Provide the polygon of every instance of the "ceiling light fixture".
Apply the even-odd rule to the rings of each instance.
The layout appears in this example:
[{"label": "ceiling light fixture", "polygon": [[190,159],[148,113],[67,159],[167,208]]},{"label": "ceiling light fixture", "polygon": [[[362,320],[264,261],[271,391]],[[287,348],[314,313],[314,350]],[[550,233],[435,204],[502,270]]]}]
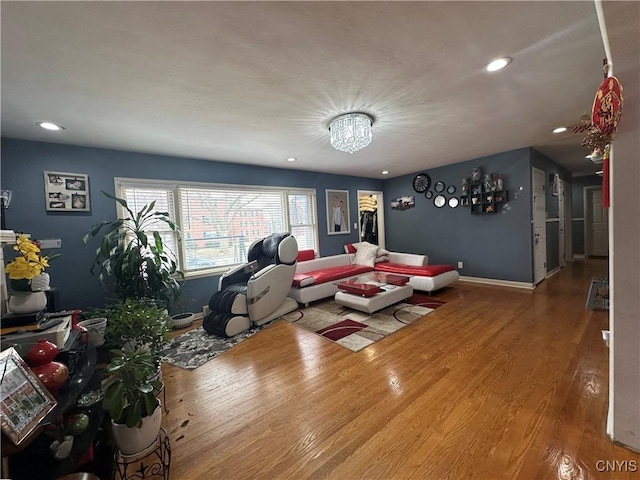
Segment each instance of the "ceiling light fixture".
[{"label": "ceiling light fixture", "polygon": [[331,138],[331,145],[338,150],[349,153],[353,153],[369,145],[372,139],[371,128],[374,120],[367,114],[354,112],[341,115],[335,118],[329,123],[329,127]]},{"label": "ceiling light fixture", "polygon": [[484,67],[487,72],[493,72],[498,71],[504,68],[511,63],[512,59],[509,57],[504,57],[493,60]]},{"label": "ceiling light fixture", "polygon": [[553,130],[553,133],[557,133],[555,134],[566,132],[567,130],[567,128],[565,127],[558,127]]},{"label": "ceiling light fixture", "polygon": [[388,175],[389,173],[389,171],[385,170],[381,172],[383,176],[384,175]]},{"label": "ceiling light fixture", "polygon": [[295,162],[297,159],[293,157],[290,157],[286,159],[288,163],[289,162]]},{"label": "ceiling light fixture", "polygon": [[44,129],[54,131],[64,130],[64,127],[60,125],[55,124],[51,122],[47,122],[46,121],[42,122],[36,122],[36,126],[37,125]]}]

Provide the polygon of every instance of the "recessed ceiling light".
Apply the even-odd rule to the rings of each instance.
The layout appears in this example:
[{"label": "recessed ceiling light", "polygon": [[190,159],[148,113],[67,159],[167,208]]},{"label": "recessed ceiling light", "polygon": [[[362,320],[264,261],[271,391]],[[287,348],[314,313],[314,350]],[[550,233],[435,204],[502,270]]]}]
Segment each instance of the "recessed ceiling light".
[{"label": "recessed ceiling light", "polygon": [[596,175],[601,175],[603,174],[603,170],[598,170],[600,171],[596,171]]},{"label": "recessed ceiling light", "polygon": [[493,60],[485,66],[485,70],[488,72],[493,72],[498,71],[506,67],[513,60],[509,57],[504,57]]},{"label": "recessed ceiling light", "polygon": [[290,157],[286,159],[288,163],[289,162],[295,162],[297,159],[293,157]]},{"label": "recessed ceiling light", "polygon": [[566,127],[558,127],[553,130],[553,133],[562,133],[568,130],[567,129]]},{"label": "recessed ceiling light", "polygon": [[384,175],[388,175],[389,173],[389,171],[385,170],[381,172],[383,176]]},{"label": "recessed ceiling light", "polygon": [[47,130],[56,131],[63,130],[64,128],[63,126],[55,124],[51,122],[45,122],[47,121],[43,122],[39,122],[35,123],[42,128]]}]

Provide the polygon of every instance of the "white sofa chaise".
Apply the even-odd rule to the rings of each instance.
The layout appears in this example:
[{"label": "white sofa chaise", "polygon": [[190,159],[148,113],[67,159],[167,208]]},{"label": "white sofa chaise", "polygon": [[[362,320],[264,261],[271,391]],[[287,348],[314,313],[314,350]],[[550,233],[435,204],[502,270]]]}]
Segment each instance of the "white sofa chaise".
[{"label": "white sofa chaise", "polygon": [[[410,277],[409,284],[415,290],[431,292],[449,285],[458,280],[460,274],[450,265],[428,265],[427,255],[393,252],[385,252],[385,262],[377,262],[372,266],[354,264],[356,253],[340,254],[326,257],[314,258],[313,251],[301,251],[298,260],[292,288],[289,293],[289,297],[306,306],[311,302],[333,296],[338,292],[337,282],[341,280],[353,277],[372,271],[378,271],[389,273],[403,274]],[[348,244],[344,250],[355,252],[355,248]]]}]

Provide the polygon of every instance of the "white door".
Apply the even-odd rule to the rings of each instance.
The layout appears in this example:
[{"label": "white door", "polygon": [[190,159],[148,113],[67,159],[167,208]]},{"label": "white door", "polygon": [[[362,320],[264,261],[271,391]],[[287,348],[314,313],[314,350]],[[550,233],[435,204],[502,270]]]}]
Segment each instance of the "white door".
[{"label": "white door", "polygon": [[558,203],[559,227],[559,266],[562,267],[566,266],[565,241],[566,218],[565,201],[565,183],[563,180],[559,180]]},{"label": "white door", "polygon": [[[358,202],[358,229],[360,241],[367,241],[383,248],[385,247],[384,222],[384,210],[383,193],[379,191],[371,191],[357,190]],[[370,206],[373,200],[375,204],[375,215],[371,215]]]},{"label": "white door", "polygon": [[533,168],[532,182],[533,208],[533,248],[534,270],[534,284],[537,284],[546,278],[546,209],[545,186],[545,175],[543,171]]},{"label": "white door", "polygon": [[585,206],[585,219],[587,232],[585,252],[587,256],[608,256],[608,217],[607,212],[602,206],[602,187],[585,188],[587,199]]}]

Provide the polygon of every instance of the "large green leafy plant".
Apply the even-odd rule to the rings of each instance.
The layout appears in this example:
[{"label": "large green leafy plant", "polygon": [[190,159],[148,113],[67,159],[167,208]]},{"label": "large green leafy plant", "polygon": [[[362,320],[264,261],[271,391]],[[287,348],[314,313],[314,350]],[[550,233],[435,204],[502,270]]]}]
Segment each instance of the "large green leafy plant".
[{"label": "large green leafy plant", "polygon": [[105,340],[108,347],[114,349],[124,348],[130,350],[144,349],[150,352],[155,359],[166,343],[171,325],[171,321],[167,313],[156,305],[144,299],[132,298],[118,301],[104,308],[91,311],[90,317],[104,317],[108,319],[105,332]]},{"label": "large green leafy plant", "polygon": [[103,408],[108,411],[113,421],[118,424],[125,424],[129,427],[140,427],[143,418],[151,415],[160,403],[154,393],[161,390],[162,382],[158,380],[152,380],[157,367],[152,356],[149,352],[138,351],[120,351],[116,350],[112,352],[117,356],[107,367],[107,378],[104,389]]},{"label": "large green leafy plant", "polygon": [[120,299],[137,298],[148,298],[160,303],[164,307],[168,307],[180,294],[180,280],[184,279],[183,273],[179,270],[175,254],[166,248],[159,231],[153,229],[159,224],[164,223],[174,232],[177,228],[167,212],[155,211],[155,200],[136,213],[130,208],[125,200],[103,192],[107,197],[114,200],[124,208],[127,214],[126,218],[104,221],[91,227],[83,238],[83,243],[88,244],[90,238],[95,237],[104,232],[90,271],[97,275],[102,285],[106,285],[106,277],[112,277],[115,288],[115,296]]}]

